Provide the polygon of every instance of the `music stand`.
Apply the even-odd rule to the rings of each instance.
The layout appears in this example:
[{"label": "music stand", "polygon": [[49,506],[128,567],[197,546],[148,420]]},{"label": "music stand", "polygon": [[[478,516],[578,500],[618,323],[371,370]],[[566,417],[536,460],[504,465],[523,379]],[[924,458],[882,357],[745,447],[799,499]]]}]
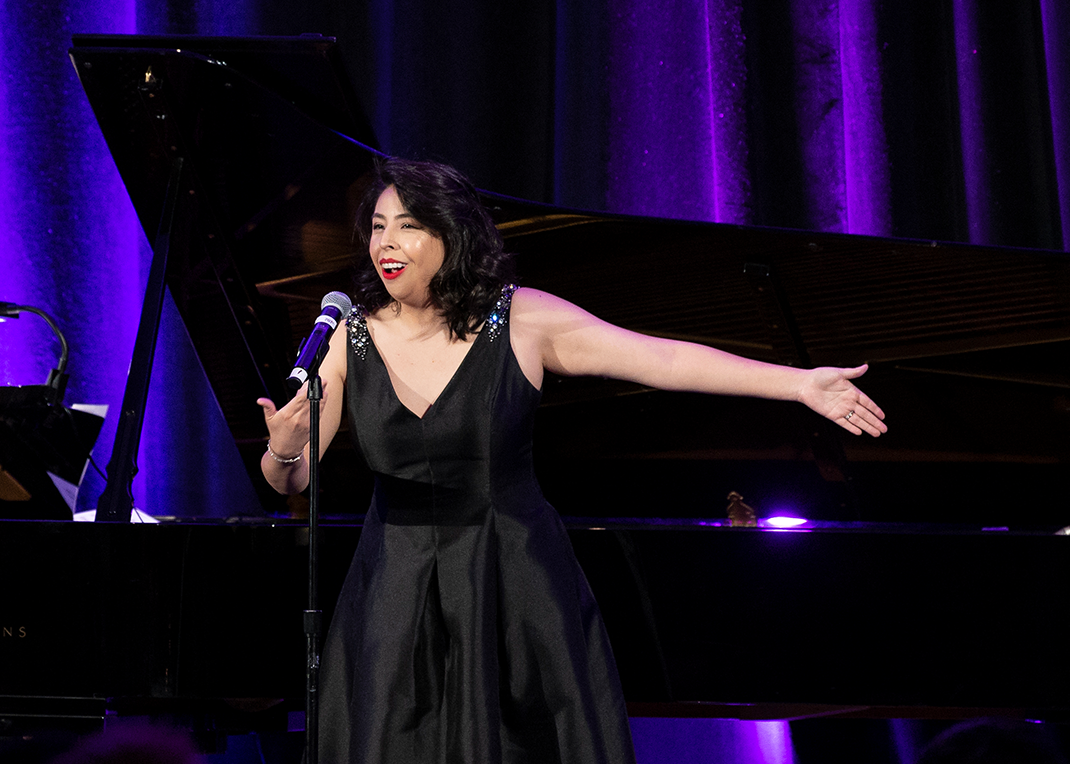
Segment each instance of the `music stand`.
[{"label": "music stand", "polygon": [[52,476],[74,487],[79,485],[92,449],[103,424],[103,418],[87,412],[50,403],[53,388],[41,386],[0,387],[0,519],[72,520],[73,508]]}]

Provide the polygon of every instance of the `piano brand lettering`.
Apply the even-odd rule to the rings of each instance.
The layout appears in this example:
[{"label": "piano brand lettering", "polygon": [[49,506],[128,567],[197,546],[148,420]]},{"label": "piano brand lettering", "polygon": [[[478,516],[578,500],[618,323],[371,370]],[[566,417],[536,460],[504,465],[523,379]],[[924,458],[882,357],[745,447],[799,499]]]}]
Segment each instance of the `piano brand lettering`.
[{"label": "piano brand lettering", "polygon": [[17,638],[22,639],[27,637],[28,633],[25,626],[5,626],[0,627],[0,637],[5,638]]}]

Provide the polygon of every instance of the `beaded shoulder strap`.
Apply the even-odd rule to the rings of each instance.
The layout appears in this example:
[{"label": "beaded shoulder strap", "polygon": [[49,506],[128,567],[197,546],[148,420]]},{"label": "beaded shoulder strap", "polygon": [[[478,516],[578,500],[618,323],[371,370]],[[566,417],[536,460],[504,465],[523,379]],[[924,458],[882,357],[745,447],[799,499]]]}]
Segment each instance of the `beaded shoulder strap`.
[{"label": "beaded shoulder strap", "polygon": [[360,360],[365,360],[370,340],[370,335],[368,330],[365,311],[362,305],[354,305],[351,310],[346,322],[349,340]]},{"label": "beaded shoulder strap", "polygon": [[519,288],[514,284],[507,284],[502,287],[502,291],[500,296],[487,318],[485,331],[488,333],[488,342],[494,342],[507,322],[513,294]]}]

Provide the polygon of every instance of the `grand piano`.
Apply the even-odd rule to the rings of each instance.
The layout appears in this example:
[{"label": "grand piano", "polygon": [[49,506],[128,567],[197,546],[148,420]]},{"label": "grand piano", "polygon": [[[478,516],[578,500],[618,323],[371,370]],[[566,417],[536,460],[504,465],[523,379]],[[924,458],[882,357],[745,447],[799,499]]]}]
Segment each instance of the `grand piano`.
[{"label": "grand piano", "polygon": [[[872,365],[863,386],[887,410],[892,431],[878,440],[852,438],[795,404],[662,393],[602,379],[547,379],[535,450],[545,491],[566,519],[574,545],[604,611],[632,714],[747,718],[1008,716],[1062,720],[1070,713],[1069,621],[1063,613],[1070,594],[1070,503],[1070,259],[1062,253],[627,217],[550,207],[486,192],[485,199],[518,262],[522,284],[547,289],[631,330],[705,343],[758,359],[797,365]],[[376,156],[370,126],[345,80],[333,40],[316,36],[254,39],[76,36],[70,55],[156,255],[154,262],[185,324],[257,495],[220,522],[177,516],[155,525],[24,520],[0,522],[0,559],[8,577],[0,611],[0,717],[8,729],[64,721],[93,727],[105,714],[167,709],[245,723],[304,706],[303,633],[308,534],[301,503],[275,496],[258,476],[266,435],[256,397],[287,398],[284,379],[325,293],[348,285],[353,207]],[[323,462],[321,596],[328,615],[361,529],[353,498],[371,489],[342,434]],[[756,509],[760,527],[733,527],[725,513],[730,490]],[[809,520],[795,531],[775,530],[764,521],[789,506]],[[152,358],[135,350],[132,377]],[[136,450],[138,419],[125,423]]]}]

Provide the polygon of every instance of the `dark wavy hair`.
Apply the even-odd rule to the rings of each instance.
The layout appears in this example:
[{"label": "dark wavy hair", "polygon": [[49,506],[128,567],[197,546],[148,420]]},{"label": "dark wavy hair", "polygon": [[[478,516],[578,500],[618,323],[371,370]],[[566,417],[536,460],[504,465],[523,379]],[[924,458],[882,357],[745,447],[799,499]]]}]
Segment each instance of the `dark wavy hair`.
[{"label": "dark wavy hair", "polygon": [[367,254],[371,236],[372,215],[379,197],[387,187],[394,186],[405,209],[443,242],[445,253],[442,266],[429,283],[430,298],[448,325],[451,335],[463,340],[481,325],[500,296],[502,287],[514,279],[513,259],[504,250],[502,238],[472,184],[454,168],[441,163],[388,158],[377,162],[375,178],[363,195],[356,216],[354,239],[362,245],[365,257],[357,257],[354,301],[370,313],[393,302]]}]

